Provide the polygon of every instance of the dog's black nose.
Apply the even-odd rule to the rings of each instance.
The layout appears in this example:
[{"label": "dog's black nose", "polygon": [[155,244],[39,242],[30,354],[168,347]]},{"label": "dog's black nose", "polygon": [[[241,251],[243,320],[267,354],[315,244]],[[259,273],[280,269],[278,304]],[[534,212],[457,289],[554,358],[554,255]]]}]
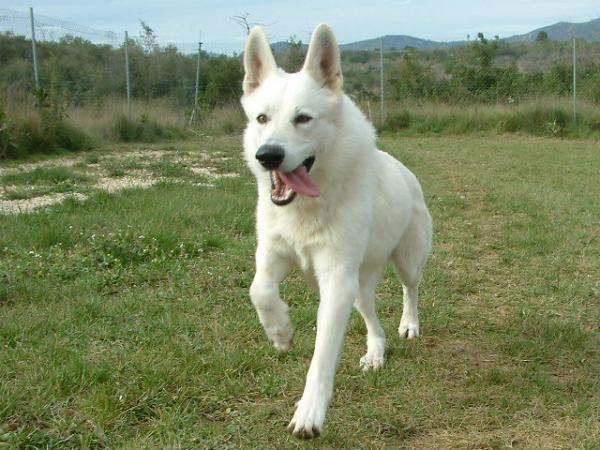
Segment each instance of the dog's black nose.
[{"label": "dog's black nose", "polygon": [[262,166],[268,170],[272,170],[277,168],[283,160],[285,155],[284,150],[281,146],[277,145],[262,145],[258,150],[255,156]]}]

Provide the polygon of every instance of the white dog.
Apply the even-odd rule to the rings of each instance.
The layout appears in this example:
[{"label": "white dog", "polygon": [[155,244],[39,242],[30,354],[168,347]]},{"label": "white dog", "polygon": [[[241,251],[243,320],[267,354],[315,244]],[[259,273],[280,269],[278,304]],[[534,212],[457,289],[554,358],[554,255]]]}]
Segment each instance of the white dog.
[{"label": "white dog", "polygon": [[314,31],[303,68],[299,73],[289,74],[277,68],[264,31],[257,26],[250,33],[244,55],[245,74],[242,103],[249,120],[244,137],[245,158],[258,183],[256,274],[250,289],[250,296],[268,337],[279,351],[289,350],[294,332],[288,313],[288,307],[279,296],[279,284],[294,265],[298,265],[311,285],[317,286],[320,294],[315,347],[304,390],[288,429],[294,436],[305,439],[320,436],[333,388],[334,374],[347,324],[353,305],[363,317],[367,330],[367,352],[359,361],[364,370],[380,368],[384,362],[385,334],[376,316],[375,305],[376,284],[389,260],[394,262],[403,285],[403,310],[399,328],[400,337],[410,339],[419,336],[419,324],[417,312],[418,288],[431,247],[432,225],[419,182],[405,166],[387,154],[376,149],[374,129],[357,107],[343,92],[339,49],[331,29],[322,23]]}]

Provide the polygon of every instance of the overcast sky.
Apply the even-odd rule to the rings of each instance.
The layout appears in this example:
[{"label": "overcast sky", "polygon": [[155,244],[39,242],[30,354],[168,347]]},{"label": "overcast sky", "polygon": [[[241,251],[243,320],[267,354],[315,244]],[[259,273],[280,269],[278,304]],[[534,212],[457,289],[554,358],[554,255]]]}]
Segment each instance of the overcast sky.
[{"label": "overcast sky", "polygon": [[127,30],[134,36],[140,33],[139,19],[144,20],[154,29],[160,42],[189,43],[197,42],[201,31],[205,48],[210,51],[242,51],[245,38],[242,28],[232,20],[231,16],[249,14],[249,22],[264,24],[272,41],[286,40],[293,35],[307,43],[311,31],[318,22],[327,22],[332,26],[340,44],[391,34],[405,34],[432,40],[464,40],[469,33],[472,37],[480,31],[489,36],[507,37],[560,21],[583,22],[600,17],[600,0],[539,0],[525,1],[513,0],[491,1],[457,0],[349,0],[341,1],[305,0],[288,1],[266,0],[243,1],[239,0],[189,0],[171,1],[135,0],[131,1],[37,0],[20,1],[3,0],[0,7],[25,12],[31,5],[36,13],[95,28],[120,32]]}]

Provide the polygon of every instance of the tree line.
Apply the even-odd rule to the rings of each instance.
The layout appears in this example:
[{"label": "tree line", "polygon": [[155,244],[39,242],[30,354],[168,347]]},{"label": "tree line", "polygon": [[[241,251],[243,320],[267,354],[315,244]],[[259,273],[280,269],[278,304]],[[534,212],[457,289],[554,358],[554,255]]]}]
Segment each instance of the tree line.
[{"label": "tree line", "polygon": [[[543,39],[530,43],[507,43],[496,38],[488,40],[481,32],[474,41],[465,46],[431,50],[404,49],[400,50],[387,50],[384,55],[386,98],[399,101],[408,100],[459,103],[510,103],[533,97],[570,95],[572,87],[572,65],[570,61],[570,44],[553,42]],[[92,105],[100,103],[109,97],[124,96],[126,90],[124,49],[95,44],[79,37],[67,36],[56,42],[38,42],[38,53],[41,86],[72,105]],[[128,41],[131,84],[135,99],[169,98],[174,105],[188,106],[192,104],[195,90],[196,55],[184,55],[173,46],[159,46],[151,28],[142,22],[142,37]],[[199,96],[200,104],[206,109],[237,101],[241,95],[243,69],[240,55],[216,55],[203,52],[201,56]],[[10,34],[0,34],[0,89],[4,92],[31,92],[33,83],[31,45],[28,39]],[[379,98],[379,53],[372,51],[343,52],[343,64],[346,92],[360,100],[375,100]],[[581,41],[582,56],[578,71],[578,85],[586,99],[600,104],[600,43],[586,43]],[[279,64],[286,70],[297,70],[302,64],[304,53],[303,43],[292,37],[285,52],[276,55]]]}]

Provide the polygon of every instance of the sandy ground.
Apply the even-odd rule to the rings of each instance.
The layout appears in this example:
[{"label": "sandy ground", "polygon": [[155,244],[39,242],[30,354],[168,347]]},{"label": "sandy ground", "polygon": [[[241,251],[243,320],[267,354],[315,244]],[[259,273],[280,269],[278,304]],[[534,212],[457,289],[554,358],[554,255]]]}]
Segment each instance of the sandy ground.
[{"label": "sandy ground", "polygon": [[[17,173],[25,173],[39,168],[60,167],[66,167],[76,172],[94,175],[98,178],[95,183],[86,185],[87,189],[102,190],[112,193],[125,189],[140,188],[148,188],[160,181],[168,179],[157,176],[143,167],[153,162],[166,159],[172,164],[184,164],[193,173],[205,177],[209,182],[192,183],[197,186],[212,187],[211,182],[217,179],[227,177],[236,177],[240,175],[234,172],[222,173],[208,165],[209,161],[216,156],[202,153],[182,154],[173,151],[153,150],[135,150],[124,152],[107,152],[98,157],[98,162],[86,162],[86,155],[60,158],[5,167],[0,167],[0,176]],[[24,199],[7,199],[7,193],[18,188],[22,191],[33,190],[36,186],[4,184],[0,180],[0,214],[12,214],[27,213],[39,208],[62,202],[68,198],[74,198],[83,202],[87,197],[86,193],[78,192],[45,194]],[[125,171],[125,176],[110,176],[107,169],[102,163],[118,164],[121,161],[134,161],[139,168]],[[190,182],[169,177],[170,182]],[[217,155],[222,161],[230,158]]]}]

